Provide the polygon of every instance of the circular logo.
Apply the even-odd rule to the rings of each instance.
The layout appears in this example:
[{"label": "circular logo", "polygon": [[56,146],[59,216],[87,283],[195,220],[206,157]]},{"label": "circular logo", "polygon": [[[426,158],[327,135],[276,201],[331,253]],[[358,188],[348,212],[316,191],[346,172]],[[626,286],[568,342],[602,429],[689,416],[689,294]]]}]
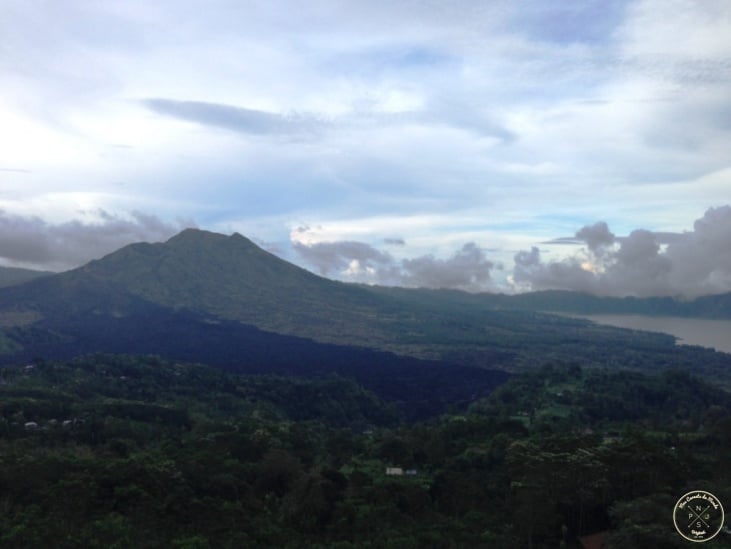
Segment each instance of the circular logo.
[{"label": "circular logo", "polygon": [[680,498],[674,507],[673,518],[676,529],[684,539],[694,542],[706,542],[716,536],[721,530],[724,524],[724,510],[718,498],[708,492],[701,490],[696,490],[687,493]]}]

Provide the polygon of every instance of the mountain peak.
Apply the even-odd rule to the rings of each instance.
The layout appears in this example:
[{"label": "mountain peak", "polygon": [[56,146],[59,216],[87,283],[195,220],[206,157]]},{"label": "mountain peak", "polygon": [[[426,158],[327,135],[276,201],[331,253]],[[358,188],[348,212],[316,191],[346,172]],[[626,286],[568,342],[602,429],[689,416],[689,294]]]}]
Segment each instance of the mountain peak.
[{"label": "mountain peak", "polygon": [[[334,306],[333,316],[342,314],[341,309],[353,309],[363,298],[364,290],[325,279],[273,255],[239,233],[229,235],[188,227],[165,242],[132,244],[72,272],[69,277],[91,280],[163,306],[201,311],[271,329],[276,327],[313,324],[325,307]],[[347,305],[337,304],[343,300]],[[339,319],[333,325],[341,323]]]},{"label": "mountain peak", "polygon": [[206,230],[193,227],[189,227],[184,229],[175,235],[168,239],[166,243],[172,243],[180,241],[190,241],[213,240],[211,239],[220,240],[230,238],[223,234]]},{"label": "mountain peak", "polygon": [[[178,310],[186,310],[251,324],[264,329],[316,338],[322,341],[338,341],[338,335],[346,331],[357,333],[363,323],[369,324],[376,314],[375,302],[380,299],[363,288],[325,279],[273,255],[239,233],[227,235],[188,227],[165,242],[132,244],[74,270],[46,278],[46,285],[29,288],[25,298],[44,310],[83,310],[113,310],[125,314],[119,303],[146,303]],[[371,341],[376,335],[373,330],[366,330],[363,344]],[[11,299],[23,301],[23,296],[19,293]]]},{"label": "mountain peak", "polygon": [[229,235],[196,228],[186,228],[166,241],[165,245],[191,245],[195,246],[221,244],[225,243],[234,244],[245,244],[248,246],[259,248],[254,242],[237,232]]}]

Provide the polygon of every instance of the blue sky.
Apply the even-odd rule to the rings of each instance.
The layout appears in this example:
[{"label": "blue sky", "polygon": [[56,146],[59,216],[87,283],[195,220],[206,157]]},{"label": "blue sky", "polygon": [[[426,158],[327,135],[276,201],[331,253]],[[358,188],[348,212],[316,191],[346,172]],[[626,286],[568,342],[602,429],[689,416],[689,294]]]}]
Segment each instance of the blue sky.
[{"label": "blue sky", "polygon": [[[731,290],[731,263],[724,237],[731,236],[731,68],[731,6],[726,0],[572,1],[284,1],[0,1],[0,264],[59,270],[73,267],[134,240],[163,240],[184,226],[244,234],[284,258],[331,277],[354,281],[508,291],[567,286],[620,295],[665,293],[686,295]],[[614,236],[599,255],[581,238],[569,245],[552,242],[604,221]],[[697,233],[698,223],[714,234],[702,271],[689,275],[687,246],[710,240]],[[643,250],[649,255],[626,265],[632,233],[640,228],[656,236]],[[686,244],[661,241],[664,233],[678,233]],[[650,285],[639,283],[653,264]]]}]

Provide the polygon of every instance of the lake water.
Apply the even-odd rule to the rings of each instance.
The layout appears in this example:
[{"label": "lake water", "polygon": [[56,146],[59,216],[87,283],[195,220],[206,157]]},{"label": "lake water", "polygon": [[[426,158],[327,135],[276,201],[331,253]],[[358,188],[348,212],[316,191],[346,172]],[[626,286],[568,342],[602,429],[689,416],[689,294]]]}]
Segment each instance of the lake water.
[{"label": "lake water", "polygon": [[637,315],[580,315],[570,314],[571,317],[588,319],[600,324],[631,329],[665,333],[673,335],[678,338],[677,344],[697,345],[712,348],[722,352],[731,353],[731,320],[716,320],[675,317],[660,317]]}]

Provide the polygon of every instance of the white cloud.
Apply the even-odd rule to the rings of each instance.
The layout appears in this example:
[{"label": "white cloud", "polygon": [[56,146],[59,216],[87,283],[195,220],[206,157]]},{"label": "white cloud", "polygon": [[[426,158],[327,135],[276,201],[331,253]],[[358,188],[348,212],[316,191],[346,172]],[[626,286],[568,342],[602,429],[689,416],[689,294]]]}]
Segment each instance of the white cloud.
[{"label": "white cloud", "polygon": [[393,286],[432,288],[447,288],[471,291],[484,291],[495,287],[490,273],[496,266],[474,242],[468,242],[446,259],[438,258],[430,254],[412,258],[397,260],[391,255],[365,243],[353,241],[323,242],[306,244],[295,240],[293,246],[295,250],[307,264],[315,267],[321,275],[334,277],[353,282],[362,282]]}]

